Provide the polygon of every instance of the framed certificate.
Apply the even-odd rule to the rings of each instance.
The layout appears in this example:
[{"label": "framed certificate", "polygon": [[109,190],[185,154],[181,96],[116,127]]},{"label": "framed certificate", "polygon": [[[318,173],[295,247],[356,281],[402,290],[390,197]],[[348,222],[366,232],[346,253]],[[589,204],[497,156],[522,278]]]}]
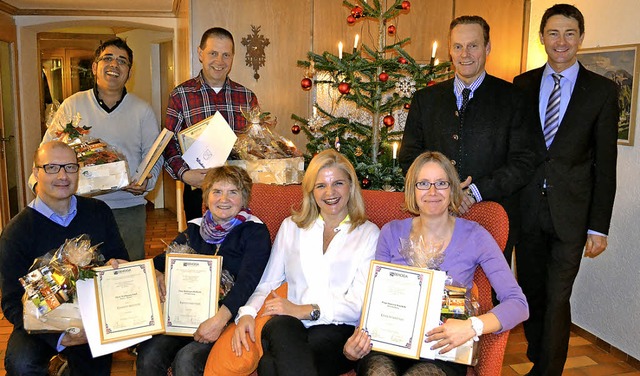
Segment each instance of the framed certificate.
[{"label": "framed certificate", "polygon": [[175,335],[192,336],[200,324],[216,314],[218,307],[220,278],[222,263],[222,257],[190,254],[167,254],[166,259],[165,279],[167,295],[165,300],[164,313],[166,334]]},{"label": "framed certificate", "polygon": [[425,357],[422,348],[424,333],[439,324],[440,309],[446,276],[445,272],[409,267],[372,260],[369,275],[361,320],[361,327],[366,329],[371,336],[373,350],[414,359]]},{"label": "framed certificate", "polygon": [[195,142],[204,131],[213,117],[213,115],[197,123],[180,131],[177,136],[180,148],[183,154],[188,150],[191,145]]},{"label": "framed certificate", "polygon": [[164,332],[164,323],[162,316],[155,272],[152,260],[148,259],[122,264],[116,269],[106,266],[95,269],[96,273],[94,280],[98,310],[101,343],[107,343]]}]

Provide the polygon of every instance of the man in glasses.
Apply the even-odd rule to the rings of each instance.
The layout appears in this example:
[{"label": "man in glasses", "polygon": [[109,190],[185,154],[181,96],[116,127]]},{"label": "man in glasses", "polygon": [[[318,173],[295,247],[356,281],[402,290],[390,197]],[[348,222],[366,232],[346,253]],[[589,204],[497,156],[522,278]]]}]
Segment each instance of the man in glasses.
[{"label": "man in glasses", "polygon": [[110,375],[111,355],[93,358],[88,347],[85,333],[82,329],[77,333],[64,333],[30,334],[24,329],[22,297],[25,291],[18,280],[27,274],[35,259],[62,245],[65,240],[87,233],[93,245],[101,243],[98,249],[107,260],[129,258],[111,211],[104,202],[91,198],[74,196],[78,183],[78,166],[75,152],[67,145],[58,141],[44,142],[35,153],[33,174],[38,183],[37,196],[29,205],[10,221],[0,237],[0,289],[2,293],[2,312],[13,325],[13,330],[9,338],[5,358],[5,368],[9,376],[16,375],[47,374],[48,361],[59,352],[67,357],[72,374]]},{"label": "man in glasses", "polygon": [[[126,157],[131,177],[135,174],[135,170],[151,147],[159,133],[159,125],[150,105],[138,97],[127,92],[125,85],[130,75],[133,61],[133,52],[124,40],[116,38],[103,42],[96,50],[92,70],[96,81],[93,89],[76,93],[63,102],[55,115],[52,123],[44,137],[43,142],[57,138],[56,132],[63,128],[77,113],[82,117],[79,126],[90,126],[89,137],[99,138],[114,147]],[[163,161],[159,160],[141,185],[131,184],[119,191],[96,196],[95,197],[107,203],[112,210],[131,259],[136,260],[144,258],[144,242],[146,221],[145,200],[144,195],[153,189],[162,168]]]}]

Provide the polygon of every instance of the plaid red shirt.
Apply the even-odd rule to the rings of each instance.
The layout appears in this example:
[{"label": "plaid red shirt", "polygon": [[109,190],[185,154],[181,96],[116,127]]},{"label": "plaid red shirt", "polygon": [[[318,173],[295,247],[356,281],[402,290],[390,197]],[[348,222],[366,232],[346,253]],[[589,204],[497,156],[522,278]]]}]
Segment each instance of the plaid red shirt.
[{"label": "plaid red shirt", "polygon": [[258,105],[258,99],[252,91],[237,83],[227,78],[221,90],[218,94],[205,82],[201,71],[198,76],[186,81],[177,87],[171,92],[167,109],[165,127],[174,132],[174,137],[168,144],[164,151],[165,168],[173,178],[182,180],[182,175],[190,169],[182,157],[182,152],[179,145],[177,135],[180,131],[194,125],[219,111],[234,131],[239,131],[244,129],[246,125],[246,120],[242,115],[241,109],[246,110]]}]

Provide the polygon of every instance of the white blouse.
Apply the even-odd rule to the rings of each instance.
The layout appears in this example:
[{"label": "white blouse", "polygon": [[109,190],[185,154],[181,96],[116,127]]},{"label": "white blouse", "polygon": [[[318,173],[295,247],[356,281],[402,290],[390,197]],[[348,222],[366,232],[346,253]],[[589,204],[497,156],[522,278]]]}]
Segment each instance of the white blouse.
[{"label": "white blouse", "polygon": [[257,313],[272,290],[278,288],[284,281],[288,282],[288,300],[295,304],[316,304],[320,307],[321,315],[317,321],[301,320],[306,327],[321,324],[346,324],[355,325],[359,322],[364,296],[365,284],[369,269],[370,261],[374,259],[379,231],[376,225],[368,221],[349,232],[350,222],[341,223],[337,228],[337,232],[324,254],[322,254],[324,222],[320,217],[307,229],[300,228],[288,217],[283,222],[275,239],[270,257],[259,284],[245,305],[239,309],[238,318],[244,315],[251,315],[255,318]]}]

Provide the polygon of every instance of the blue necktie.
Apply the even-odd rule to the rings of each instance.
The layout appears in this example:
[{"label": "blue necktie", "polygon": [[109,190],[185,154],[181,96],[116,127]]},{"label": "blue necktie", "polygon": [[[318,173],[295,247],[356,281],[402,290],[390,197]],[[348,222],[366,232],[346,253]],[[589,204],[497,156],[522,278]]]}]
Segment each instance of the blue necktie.
[{"label": "blue necktie", "polygon": [[544,127],[543,131],[547,148],[548,149],[552,143],[559,126],[561,92],[560,81],[563,76],[559,74],[555,73],[552,76],[554,80],[554,86],[549,98],[546,110]]}]

